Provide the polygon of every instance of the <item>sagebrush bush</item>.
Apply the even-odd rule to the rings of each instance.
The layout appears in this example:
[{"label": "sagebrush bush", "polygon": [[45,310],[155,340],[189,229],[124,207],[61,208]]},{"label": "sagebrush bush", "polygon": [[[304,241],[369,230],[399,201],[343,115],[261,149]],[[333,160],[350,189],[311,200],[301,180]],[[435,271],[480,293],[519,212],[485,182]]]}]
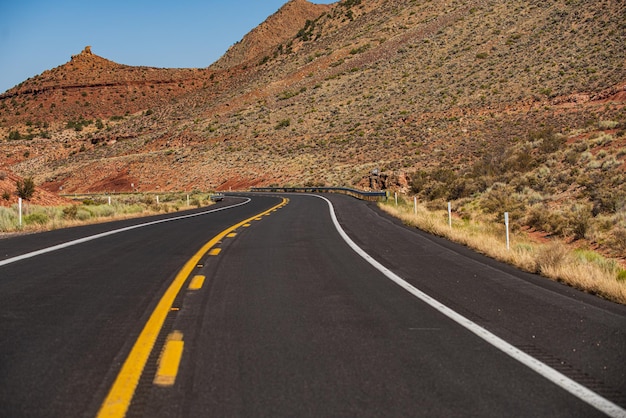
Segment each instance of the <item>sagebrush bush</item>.
[{"label": "sagebrush bush", "polygon": [[72,205],[62,209],[64,219],[69,219],[71,220],[76,219],[78,211],[78,206],[74,205]]},{"label": "sagebrush bush", "polygon": [[536,256],[535,272],[542,274],[546,274],[551,270],[559,267],[566,262],[569,251],[563,243],[557,241],[553,241],[547,245],[541,247]]},{"label": "sagebrush bush", "polygon": [[29,214],[24,216],[23,218],[24,224],[29,225],[36,224],[40,225],[44,225],[49,222],[50,218],[44,213],[40,212],[34,212],[36,213]]},{"label": "sagebrush bush", "polygon": [[575,239],[581,239],[585,238],[593,216],[592,211],[592,206],[589,204],[579,204],[573,204],[570,208],[568,220],[572,233]]},{"label": "sagebrush bush", "polygon": [[86,221],[92,218],[92,214],[89,210],[84,207],[82,207],[77,210],[76,219],[80,220],[81,221]]},{"label": "sagebrush bush", "polygon": [[526,208],[524,203],[520,198],[520,197],[511,186],[501,183],[496,183],[483,194],[479,202],[480,207],[489,213],[499,216],[505,212],[509,212],[511,219],[519,219],[523,217]]},{"label": "sagebrush bush", "polygon": [[610,232],[608,236],[608,242],[611,247],[617,252],[622,254],[626,254],[626,228],[617,224]]}]

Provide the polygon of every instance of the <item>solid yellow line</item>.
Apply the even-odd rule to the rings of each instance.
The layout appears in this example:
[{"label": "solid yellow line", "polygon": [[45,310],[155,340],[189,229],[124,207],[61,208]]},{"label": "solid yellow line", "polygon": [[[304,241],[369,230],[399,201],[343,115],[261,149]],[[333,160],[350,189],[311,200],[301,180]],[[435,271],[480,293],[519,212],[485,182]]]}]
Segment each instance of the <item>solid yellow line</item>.
[{"label": "solid yellow line", "polygon": [[194,276],[188,288],[190,290],[199,290],[203,285],[206,277],[202,275],[198,275]]},{"label": "solid yellow line", "polygon": [[[229,233],[246,224],[260,215],[256,215],[228,228],[217,235],[203,246],[182,268],[157,305],[135,343],[121,369],[98,413],[97,418],[121,418],[125,416],[148,358],[153,348],[157,337],[178,293],[193,270],[199,263],[200,259],[218,242]],[[282,203],[262,213],[265,213],[274,208],[284,206],[288,201],[284,198]]]},{"label": "solid yellow line", "polygon": [[169,335],[159,361],[158,368],[153,383],[159,386],[165,387],[174,385],[178,371],[183,352],[184,346],[183,336],[181,332],[175,331]]}]

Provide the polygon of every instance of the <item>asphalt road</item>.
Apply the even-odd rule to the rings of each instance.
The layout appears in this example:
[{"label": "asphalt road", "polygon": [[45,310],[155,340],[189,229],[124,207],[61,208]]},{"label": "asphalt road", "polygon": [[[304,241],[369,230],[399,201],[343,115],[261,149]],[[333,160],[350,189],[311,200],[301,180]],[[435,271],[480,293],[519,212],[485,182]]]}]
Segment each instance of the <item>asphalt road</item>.
[{"label": "asphalt road", "polygon": [[[602,412],[534,371],[397,285],[349,247],[334,227],[327,202],[314,196],[289,195],[290,204],[237,230],[237,235],[221,239],[219,255],[205,255],[192,273],[207,277],[200,290],[182,289],[174,303],[136,389],[127,416],[164,417],[246,416],[605,416]],[[231,209],[129,230],[5,265],[1,262],[19,255],[109,230],[141,223],[146,220],[94,226],[0,240],[0,417],[95,417],[145,323],[181,267],[205,243],[221,231],[282,201],[277,197],[255,196],[250,203]],[[340,225],[357,245],[396,275],[474,323],[623,408],[626,404],[626,308],[492,261],[459,246],[405,227],[378,211],[373,205],[343,196],[325,196],[333,202]],[[152,383],[165,338],[174,330],[182,334],[184,349],[174,386],[161,387]],[[230,197],[220,206],[236,203]]]},{"label": "asphalt road", "polygon": [[[275,198],[258,198],[245,205],[232,209],[170,222],[165,222],[112,235],[0,267],[0,417],[53,417],[94,416],[126,355],[157,302],[174,276],[191,255],[213,236],[236,221],[253,215],[280,201]],[[16,256],[85,237],[156,220],[144,218],[22,236],[0,240],[0,262]],[[244,199],[230,199],[211,208],[243,202]],[[180,216],[171,213],[164,218]]]}]

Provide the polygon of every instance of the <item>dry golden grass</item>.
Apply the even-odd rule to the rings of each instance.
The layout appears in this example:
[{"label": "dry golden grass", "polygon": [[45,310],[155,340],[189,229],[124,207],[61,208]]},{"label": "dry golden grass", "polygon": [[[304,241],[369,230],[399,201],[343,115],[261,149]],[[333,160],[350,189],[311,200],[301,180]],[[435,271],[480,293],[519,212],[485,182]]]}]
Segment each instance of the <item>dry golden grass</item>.
[{"label": "dry golden grass", "polygon": [[452,228],[449,227],[447,211],[431,211],[418,204],[416,214],[412,205],[399,204],[398,207],[392,202],[379,205],[383,210],[407,224],[465,245],[481,253],[529,272],[538,273],[546,277],[566,284],[578,289],[626,305],[626,282],[617,278],[621,270],[618,264],[597,255],[590,257],[579,256],[562,242],[539,243],[531,240],[523,233],[510,233],[510,250],[506,249],[505,231],[503,226],[488,222],[466,221],[453,218]]},{"label": "dry golden grass", "polygon": [[103,204],[88,204],[64,206],[50,206],[46,207],[31,205],[24,208],[22,225],[19,225],[17,207],[0,208],[0,238],[20,233],[34,233],[77,226],[143,217],[213,205],[208,194],[194,195],[188,206],[184,198],[158,203],[148,203],[144,196],[143,201],[137,201],[137,196],[119,197],[130,201],[126,202],[116,202],[111,205]]}]

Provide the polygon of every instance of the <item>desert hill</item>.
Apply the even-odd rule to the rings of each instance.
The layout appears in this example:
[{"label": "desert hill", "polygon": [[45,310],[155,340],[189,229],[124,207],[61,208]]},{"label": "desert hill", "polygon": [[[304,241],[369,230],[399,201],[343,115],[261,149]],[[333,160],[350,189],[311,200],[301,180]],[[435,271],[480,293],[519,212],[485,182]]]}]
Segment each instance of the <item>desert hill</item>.
[{"label": "desert hill", "polygon": [[241,41],[231,47],[211,68],[216,69],[226,69],[260,61],[273,53],[272,48],[290,40],[303,26],[305,22],[314,20],[333,7],[331,5],[310,3],[306,0],[291,0],[278,11],[244,37]]},{"label": "desert hill", "polygon": [[[427,198],[466,197],[512,179],[510,160],[526,155],[533,160],[522,167],[534,176],[513,191],[536,194],[533,203],[552,195],[592,202],[602,211],[619,206],[619,199],[626,195],[624,173],[626,74],[626,11],[620,1],[486,1],[344,0],[328,6],[293,0],[205,69],[158,69],[119,65],[84,50],[68,63],[28,80],[0,97],[0,164],[23,176],[32,176],[48,190],[83,191],[146,190],[246,188],[251,185],[288,184],[349,185],[411,189]],[[589,196],[590,184],[605,184],[616,197],[610,199]],[[601,143],[565,157],[573,145],[605,138]],[[549,155],[540,145],[553,141],[558,145]],[[369,176],[374,169],[384,172],[385,176]],[[551,185],[558,172],[562,181]]]},{"label": "desert hill", "polygon": [[80,53],[71,57],[69,62],[30,79],[0,95],[3,123],[9,125],[35,121],[39,123],[50,122],[60,119],[67,121],[80,119],[107,118],[124,115],[152,107],[167,104],[173,98],[196,88],[196,83],[202,83],[209,79],[211,72],[205,69],[167,69],[121,65],[94,54],[89,46]]}]

